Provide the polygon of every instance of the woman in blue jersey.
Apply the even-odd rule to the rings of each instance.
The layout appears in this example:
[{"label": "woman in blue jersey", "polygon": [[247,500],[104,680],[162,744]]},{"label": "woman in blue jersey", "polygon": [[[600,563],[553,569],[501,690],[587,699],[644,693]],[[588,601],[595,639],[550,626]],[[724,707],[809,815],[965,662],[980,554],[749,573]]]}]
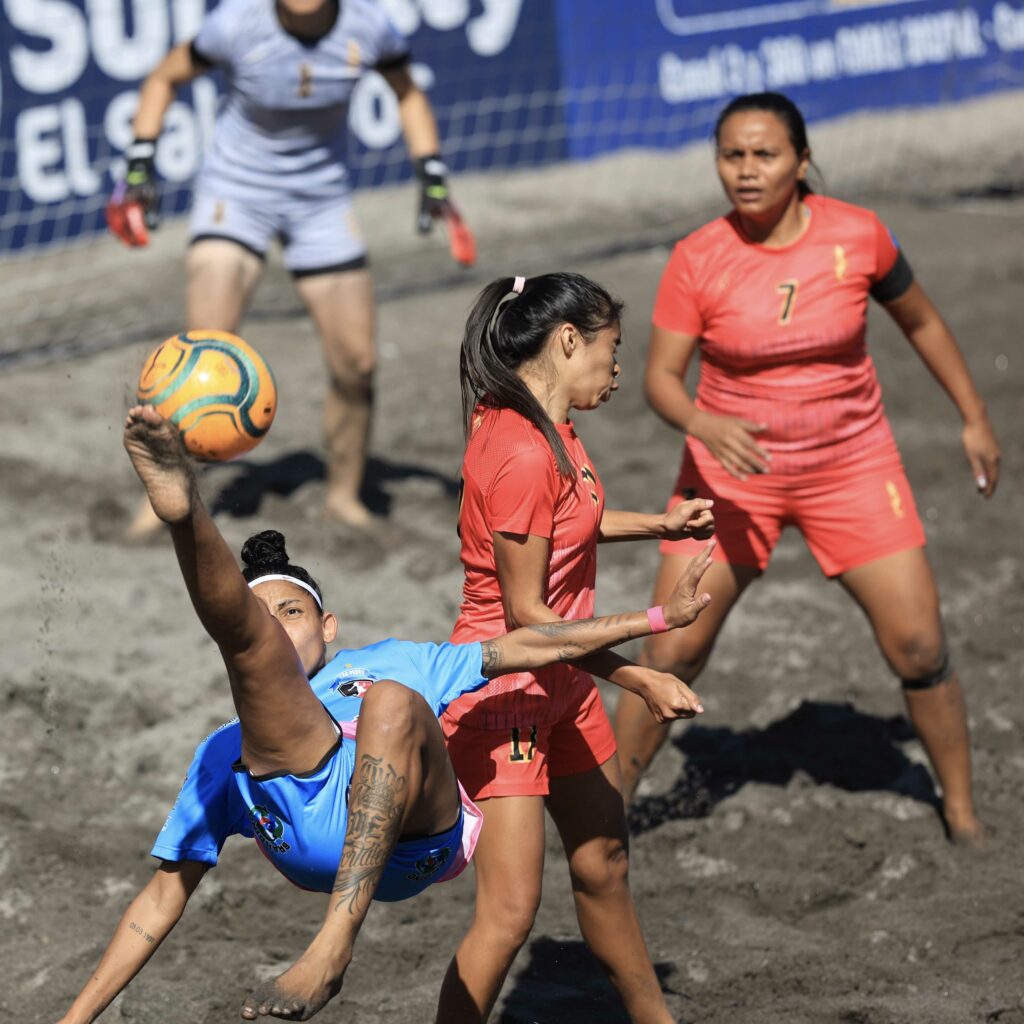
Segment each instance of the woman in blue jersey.
[{"label": "woman in blue jersey", "polygon": [[628,639],[691,623],[708,601],[696,588],[710,561],[711,545],[691,562],[668,602],[658,609],[589,620],[538,624],[473,644],[417,644],[388,640],[360,650],[342,651],[326,665],[326,646],[335,638],[337,623],[308,572],[287,562],[282,535],[267,531],[249,540],[242,552],[248,568],[242,573],[201,501],[177,432],[149,406],[129,411],[124,443],[157,517],[168,525],[184,580],[198,617],[223,656],[238,717],[206,738],[198,747],[180,794],[151,851],[162,863],[129,906],[101,960],[61,1024],[92,1021],[131,980],[173,928],[206,871],[217,862],[222,843],[233,833],[251,837],[276,868],[302,888],[332,893],[323,927],[300,958],[278,979],[256,990],[244,1004],[243,1017],[272,1016],[306,1020],[339,991],[371,899],[401,900],[458,874],[471,856],[481,818],[456,781],[437,719],[451,701],[498,675],[577,658]]},{"label": "woman in blue jersey", "polygon": [[[225,71],[227,91],[214,128],[212,144],[195,183],[187,260],[187,329],[237,330],[262,271],[265,253],[275,238],[282,242],[284,261],[322,339],[329,376],[323,416],[327,461],[326,514],[350,525],[367,525],[370,514],[359,499],[370,425],[375,361],[373,292],[364,243],[352,208],[350,183],[344,164],[346,114],[354,86],[369,71],[378,71],[396,93],[403,130],[421,185],[418,227],[423,232],[447,210],[446,168],[440,159],[438,129],[429,101],[410,76],[407,44],[375,2],[358,0],[223,0],[205,19],[194,41],[175,47],[144,82],[133,126],[135,140],[126,152],[127,176],[115,191],[108,213],[112,228],[130,244],[142,244],[144,229],[125,214],[143,208],[151,222],[156,218],[155,145],[178,87],[217,67]],[[145,502],[128,533],[143,537],[159,526]]]}]

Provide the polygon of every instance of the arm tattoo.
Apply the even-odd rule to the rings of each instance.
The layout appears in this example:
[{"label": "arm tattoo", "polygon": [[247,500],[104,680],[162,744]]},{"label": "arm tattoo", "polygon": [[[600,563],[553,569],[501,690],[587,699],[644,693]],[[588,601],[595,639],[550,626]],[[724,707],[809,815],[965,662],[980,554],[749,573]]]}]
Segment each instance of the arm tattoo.
[{"label": "arm tattoo", "polygon": [[559,642],[557,657],[560,661],[573,660],[602,649],[616,642],[624,642],[634,638],[633,629],[628,625],[631,613],[583,620],[571,620],[533,624],[525,628]]},{"label": "arm tattoo", "polygon": [[487,675],[498,675],[504,659],[502,653],[500,642],[496,640],[488,640],[482,642],[482,674]]},{"label": "arm tattoo", "polygon": [[156,937],[149,933],[143,928],[132,920],[129,924],[129,929],[140,935],[146,942],[151,944],[156,941]]},{"label": "arm tattoo", "polygon": [[407,778],[397,773],[391,764],[363,753],[350,789],[345,841],[333,889],[337,897],[334,906],[335,911],[345,908],[350,915],[360,916],[365,913],[388,860],[398,840],[405,807]]}]

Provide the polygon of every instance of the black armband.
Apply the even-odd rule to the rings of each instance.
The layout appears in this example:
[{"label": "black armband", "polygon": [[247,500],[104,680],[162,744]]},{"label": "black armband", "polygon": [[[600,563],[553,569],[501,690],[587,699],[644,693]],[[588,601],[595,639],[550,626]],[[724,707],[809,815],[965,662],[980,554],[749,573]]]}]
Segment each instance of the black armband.
[{"label": "black armband", "polygon": [[878,302],[884,304],[895,300],[903,296],[910,287],[914,280],[913,272],[902,251],[898,250],[897,258],[891,270],[871,287],[870,294]]}]

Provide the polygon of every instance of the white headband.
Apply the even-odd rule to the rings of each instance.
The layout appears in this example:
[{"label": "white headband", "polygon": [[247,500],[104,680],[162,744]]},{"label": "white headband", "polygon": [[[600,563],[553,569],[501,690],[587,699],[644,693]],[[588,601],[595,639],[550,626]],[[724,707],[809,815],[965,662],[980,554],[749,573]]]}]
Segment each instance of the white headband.
[{"label": "white headband", "polygon": [[248,582],[248,585],[250,589],[261,583],[272,581],[286,581],[305,590],[312,596],[320,610],[324,610],[321,598],[311,586],[305,582],[293,576],[285,574],[266,574]]}]

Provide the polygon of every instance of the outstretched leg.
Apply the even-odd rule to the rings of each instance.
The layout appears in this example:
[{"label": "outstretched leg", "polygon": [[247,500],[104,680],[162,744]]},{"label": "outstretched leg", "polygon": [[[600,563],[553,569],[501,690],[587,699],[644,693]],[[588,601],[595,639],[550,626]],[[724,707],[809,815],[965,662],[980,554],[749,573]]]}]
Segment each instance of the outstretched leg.
[{"label": "outstretched leg", "polygon": [[143,484],[156,517],[168,524],[185,584],[199,619],[220,650],[227,668],[234,702],[242,729],[242,760],[254,775],[280,771],[299,773],[314,768],[336,741],[335,726],[313,693],[295,647],[282,626],[250,590],[222,536],[198,496],[194,475],[176,429],[149,406],[136,406],[128,412],[123,443]]},{"label": "outstretched leg", "polygon": [[242,1016],[248,1020],[267,1015],[292,1020],[308,1020],[340,991],[357,935],[391,854],[400,839],[434,835],[451,829],[460,813],[458,788],[437,719],[422,697],[399,683],[385,680],[375,683],[363,699],[357,735],[354,772],[349,793],[348,816],[344,846],[324,925],[300,959],[277,979],[256,989],[243,1005]]},{"label": "outstretched leg", "polygon": [[942,790],[943,814],[952,840],[974,845],[983,841],[984,831],[973,804],[969,736],[964,699],[957,674],[950,667],[940,615],[938,593],[924,548],[915,548],[882,558],[844,573],[839,580],[866,612],[883,654],[902,682],[908,714],[932,764]]},{"label": "outstretched leg", "polygon": [[437,1024],[481,1024],[488,1020],[506,977],[518,953],[531,932],[541,896],[544,856],[544,804],[541,796],[501,796],[478,801],[484,822],[474,859],[476,890],[474,917],[447,970],[440,993],[436,1018]]},{"label": "outstretched leg", "polygon": [[569,863],[573,893],[581,934],[621,996],[631,1021],[670,1024],[673,1018],[668,1010],[644,940],[628,881],[628,844],[618,761],[614,756],[597,769],[552,780],[547,806],[559,830]]}]

